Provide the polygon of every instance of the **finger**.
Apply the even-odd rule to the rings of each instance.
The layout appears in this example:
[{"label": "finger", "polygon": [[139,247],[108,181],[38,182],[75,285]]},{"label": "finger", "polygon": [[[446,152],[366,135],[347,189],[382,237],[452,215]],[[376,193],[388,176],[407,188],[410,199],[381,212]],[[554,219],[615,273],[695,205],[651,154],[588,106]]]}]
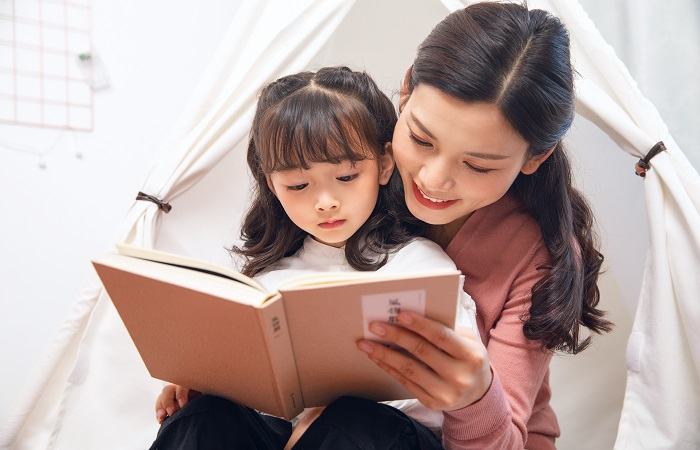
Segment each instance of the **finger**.
[{"label": "finger", "polygon": [[358,342],[358,348],[367,353],[371,360],[396,379],[410,391],[416,398],[420,399],[426,396],[430,396],[430,391],[442,389],[445,387],[442,379],[429,367],[405,353],[392,349],[384,345],[374,342],[363,340]]},{"label": "finger", "polygon": [[157,409],[156,414],[157,422],[161,425],[167,416],[165,410],[161,409]]},{"label": "finger", "polygon": [[456,359],[464,359],[469,357],[469,342],[474,339],[459,336],[455,331],[434,320],[429,319],[419,314],[404,311],[398,314],[398,322],[407,329],[421,336],[433,345],[446,353]]},{"label": "finger", "polygon": [[161,392],[156,399],[155,405],[156,413],[160,409],[165,410],[165,399],[172,395],[169,392],[175,388],[175,386],[170,384],[164,387]]},{"label": "finger", "polygon": [[189,400],[189,388],[182,386],[177,385],[179,386],[176,386],[175,394],[175,398],[177,401],[179,408],[182,408]]},{"label": "finger", "polygon": [[[450,369],[453,365],[454,359],[422,336],[404,328],[399,326],[394,326],[384,323],[376,322],[370,324],[369,330],[378,335],[383,339],[397,345],[428,366],[434,371],[439,372]],[[385,361],[394,367],[398,368],[400,367],[390,361]],[[450,329],[443,327],[446,333],[453,333]],[[398,355],[392,358],[397,359]],[[398,361],[400,364],[404,361]]]},{"label": "finger", "polygon": [[157,400],[156,411],[157,409],[157,416],[159,415],[158,410],[160,409],[164,410],[167,416],[171,416],[180,408],[176,400],[175,395],[176,390],[177,386],[171,384],[164,387],[162,391]]},{"label": "finger", "polygon": [[[374,362],[382,369],[398,381],[420,402],[425,405],[430,405],[431,395],[421,386],[391,366],[378,359],[373,359]],[[434,387],[434,384],[429,385]]]}]

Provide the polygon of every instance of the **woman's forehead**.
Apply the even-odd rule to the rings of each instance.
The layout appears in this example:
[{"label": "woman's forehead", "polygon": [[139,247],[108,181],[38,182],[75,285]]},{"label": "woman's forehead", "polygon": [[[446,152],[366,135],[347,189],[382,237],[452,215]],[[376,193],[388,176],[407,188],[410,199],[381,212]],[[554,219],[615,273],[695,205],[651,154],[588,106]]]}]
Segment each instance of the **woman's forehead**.
[{"label": "woman's forehead", "polygon": [[420,84],[414,89],[402,113],[412,132],[421,134],[440,144],[451,144],[457,146],[461,152],[486,152],[497,157],[500,152],[505,156],[516,150],[527,149],[527,143],[514,129],[506,119],[495,104],[484,102],[466,102],[449,95],[432,86]]}]

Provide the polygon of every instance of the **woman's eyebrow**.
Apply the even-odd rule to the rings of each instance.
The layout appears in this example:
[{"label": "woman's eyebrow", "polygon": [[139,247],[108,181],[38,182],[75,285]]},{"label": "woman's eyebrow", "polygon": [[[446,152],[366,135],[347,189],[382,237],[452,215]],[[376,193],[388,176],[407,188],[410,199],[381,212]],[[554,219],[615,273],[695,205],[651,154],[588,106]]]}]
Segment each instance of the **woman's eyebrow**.
[{"label": "woman's eyebrow", "polygon": [[[504,155],[488,153],[474,152],[465,151],[463,154],[473,157],[481,159],[492,160],[502,160],[510,158],[510,155]],[[424,133],[432,140],[437,141],[437,140],[415,115],[411,112],[409,116],[412,122]]]},{"label": "woman's eyebrow", "polygon": [[471,152],[464,152],[464,154],[473,157],[481,159],[494,160],[502,160],[507,159],[511,156],[507,155],[503,155],[487,153]]},{"label": "woman's eyebrow", "polygon": [[412,112],[409,115],[410,117],[417,127],[431,139],[436,140],[436,139],[432,134],[421,122]]}]

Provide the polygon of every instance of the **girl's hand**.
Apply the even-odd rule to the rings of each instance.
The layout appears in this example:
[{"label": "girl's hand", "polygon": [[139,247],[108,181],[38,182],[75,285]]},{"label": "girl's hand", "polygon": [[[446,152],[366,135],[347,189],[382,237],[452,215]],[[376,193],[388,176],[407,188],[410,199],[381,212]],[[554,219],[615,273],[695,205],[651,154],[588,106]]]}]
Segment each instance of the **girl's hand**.
[{"label": "girl's hand", "polygon": [[493,376],[490,367],[487,351],[480,340],[469,330],[458,333],[433,320],[411,312],[401,312],[398,316],[399,326],[393,326],[385,323],[375,322],[370,325],[370,330],[385,340],[397,345],[412,354],[414,358],[381,344],[366,340],[357,341],[358,348],[368,354],[371,360],[400,382],[426,407],[436,410],[456,410],[475,403],[483,397],[490,387]]},{"label": "girl's hand", "polygon": [[156,414],[156,418],[159,424],[162,424],[166,417],[171,416],[186,404],[190,399],[201,395],[201,393],[180,385],[169,384],[163,388],[161,394],[157,397],[155,406]]}]

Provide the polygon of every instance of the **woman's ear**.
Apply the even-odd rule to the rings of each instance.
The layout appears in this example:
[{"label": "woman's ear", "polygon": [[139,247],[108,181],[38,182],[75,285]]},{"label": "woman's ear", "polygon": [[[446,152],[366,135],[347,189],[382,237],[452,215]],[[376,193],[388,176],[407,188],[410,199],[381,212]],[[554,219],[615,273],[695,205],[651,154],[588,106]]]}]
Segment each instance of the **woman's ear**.
[{"label": "woman's ear", "polygon": [[400,91],[399,106],[399,110],[400,112],[407,101],[410,95],[409,87],[409,83],[411,75],[412,70],[412,66],[410,66],[407,71],[404,78]]},{"label": "woman's ear", "polygon": [[555,145],[548,151],[540,155],[533,156],[528,159],[525,163],[521,169],[521,172],[526,175],[530,175],[536,172],[536,171],[540,166],[553,152],[557,146]]},{"label": "woman's ear", "polygon": [[379,157],[378,161],[379,167],[379,185],[386,185],[391,177],[393,173],[394,169],[394,161],[390,142],[385,143],[385,154]]}]

